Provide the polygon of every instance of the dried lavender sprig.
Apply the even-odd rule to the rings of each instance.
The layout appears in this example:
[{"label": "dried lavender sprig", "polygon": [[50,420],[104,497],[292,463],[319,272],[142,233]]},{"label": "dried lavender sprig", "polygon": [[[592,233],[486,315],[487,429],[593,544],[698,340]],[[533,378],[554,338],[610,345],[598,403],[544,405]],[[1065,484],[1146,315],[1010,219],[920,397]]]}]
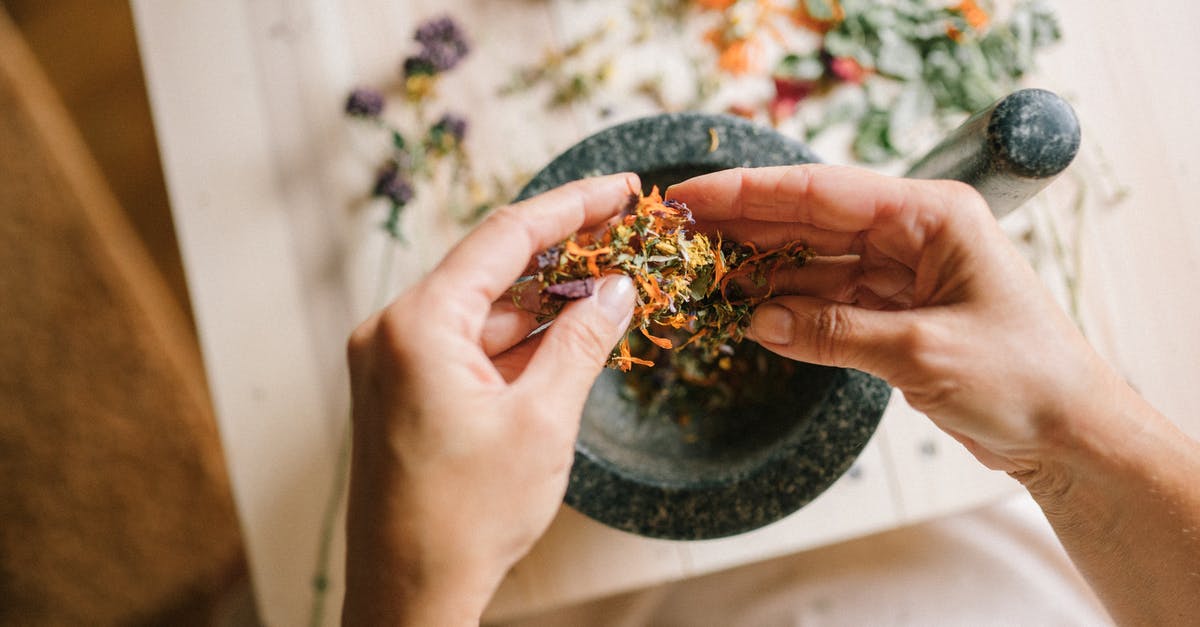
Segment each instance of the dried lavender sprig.
[{"label": "dried lavender sprig", "polygon": [[379,116],[385,108],[385,100],[383,94],[377,90],[370,88],[360,87],[354,89],[347,98],[345,105],[345,113],[352,116],[369,118]]},{"label": "dried lavender sprig", "polygon": [[443,72],[452,69],[470,52],[470,46],[463,31],[449,15],[428,20],[419,25],[414,35],[414,39],[421,44],[422,49],[419,56],[430,63],[437,72]]},{"label": "dried lavender sprig", "polygon": [[454,138],[455,142],[462,142],[465,138],[468,127],[468,121],[462,116],[448,112],[442,116],[434,126]]},{"label": "dried lavender sprig", "polygon": [[414,191],[411,183],[401,173],[397,164],[391,161],[382,168],[377,176],[373,191],[374,196],[386,198],[396,205],[402,207],[412,199]]},{"label": "dried lavender sprig", "polygon": [[446,113],[435,123],[429,129],[427,139],[428,147],[437,152],[443,154],[451,152],[460,147],[467,133],[468,123],[466,119],[454,113]]},{"label": "dried lavender sprig", "polygon": [[401,73],[404,78],[410,78],[416,76],[430,76],[436,74],[437,70],[430,60],[421,55],[413,55],[404,59],[401,69]]}]

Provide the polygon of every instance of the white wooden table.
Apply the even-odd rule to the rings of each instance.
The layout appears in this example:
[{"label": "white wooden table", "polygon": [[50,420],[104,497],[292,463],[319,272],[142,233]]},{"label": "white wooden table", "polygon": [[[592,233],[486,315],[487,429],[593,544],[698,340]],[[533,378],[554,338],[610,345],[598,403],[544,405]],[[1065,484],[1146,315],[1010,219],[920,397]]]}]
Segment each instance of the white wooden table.
[{"label": "white wooden table", "polygon": [[[339,112],[350,87],[389,81],[418,20],[449,11],[471,32],[476,51],[445,87],[474,118],[470,142],[482,168],[539,167],[553,155],[600,127],[647,111],[627,110],[604,122],[581,111],[546,116],[537,97],[515,97],[496,105],[495,91],[514,65],[535,61],[544,49],[590,27],[606,3],[447,1],[132,0],[160,145],[209,378],[247,545],[260,614],[270,625],[297,625],[308,621],[321,522],[349,409],[342,349],[349,329],[372,308],[381,258],[393,264],[391,294],[421,275],[459,235],[456,225],[428,201],[412,207],[406,225],[414,244],[389,256],[377,227],[380,215],[351,209],[369,184],[378,151]],[[1200,387],[1192,384],[1200,362],[1197,279],[1200,274],[1200,163],[1194,155],[1200,136],[1195,108],[1200,99],[1194,26],[1200,9],[1182,0],[1158,2],[1153,17],[1137,4],[1073,0],[1057,3],[1067,41],[1047,55],[1039,85],[1058,91],[1075,103],[1085,132],[1083,168],[1093,200],[1112,194],[1113,179],[1133,191],[1122,205],[1092,210],[1085,222],[1084,326],[1099,346],[1150,399],[1194,435],[1200,435]],[[1015,490],[1008,478],[985,470],[897,397],[853,470],[807,508],[773,526],[734,538],[688,543],[652,540],[617,532],[564,508],[544,539],[505,581],[488,615],[501,618],[749,562],[976,506]],[[333,624],[340,602],[341,536],[333,544],[334,570],[323,622]]]}]

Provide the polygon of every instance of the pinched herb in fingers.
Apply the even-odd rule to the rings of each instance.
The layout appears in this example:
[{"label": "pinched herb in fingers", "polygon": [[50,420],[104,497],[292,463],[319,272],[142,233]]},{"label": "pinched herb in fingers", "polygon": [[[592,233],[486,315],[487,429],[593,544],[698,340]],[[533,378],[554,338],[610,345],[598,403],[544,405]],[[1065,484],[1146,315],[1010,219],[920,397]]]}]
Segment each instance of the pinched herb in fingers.
[{"label": "pinched herb in fingers", "polygon": [[[653,361],[632,355],[629,335],[639,333],[659,349],[687,353],[692,365],[717,364],[745,334],[753,307],[771,296],[773,276],[780,267],[801,267],[816,254],[800,241],[762,251],[752,243],[723,241],[719,232],[711,236],[691,229],[695,222],[685,203],[663,199],[656,187],[649,195],[631,193],[629,204],[616,221],[599,234],[583,233],[574,235],[536,256],[532,280],[536,281],[541,297],[536,313],[543,322],[553,318],[567,301],[591,295],[594,280],[607,274],[622,273],[632,277],[639,291],[628,333],[612,353],[608,366],[627,371],[634,365],[654,366]],[[755,291],[742,287],[748,284],[759,287]],[[683,355],[677,355],[672,362],[678,364]]]}]

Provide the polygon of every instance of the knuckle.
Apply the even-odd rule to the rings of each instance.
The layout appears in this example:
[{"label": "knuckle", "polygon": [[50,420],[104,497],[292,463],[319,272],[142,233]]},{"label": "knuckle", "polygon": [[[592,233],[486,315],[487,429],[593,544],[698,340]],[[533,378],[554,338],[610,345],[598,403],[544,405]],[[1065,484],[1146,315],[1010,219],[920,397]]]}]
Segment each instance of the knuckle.
[{"label": "knuckle", "polygon": [[579,197],[580,199],[595,190],[599,182],[603,180],[603,175],[595,175],[571,181],[563,185],[558,189],[565,193],[570,193]]},{"label": "knuckle", "polygon": [[818,359],[825,363],[829,363],[843,360],[851,356],[846,354],[846,348],[854,335],[853,321],[846,306],[839,303],[826,303],[819,306],[813,313],[811,345],[815,348]]},{"label": "knuckle", "polygon": [[416,329],[435,324],[440,327],[448,329],[457,335],[468,336],[472,334],[472,321],[486,315],[492,304],[474,290],[460,290],[451,284],[436,282],[425,282],[414,292],[415,302],[423,304],[425,315],[417,316],[410,313],[410,317],[417,318],[410,322]]},{"label": "knuckle", "polygon": [[527,236],[531,229],[528,216],[529,211],[518,205],[507,205],[495,211],[487,220],[496,228],[511,235],[523,234]]},{"label": "knuckle", "polygon": [[359,324],[351,333],[347,342],[347,355],[349,360],[353,362],[360,358],[369,348],[375,336],[377,321],[374,317]]},{"label": "knuckle", "polygon": [[903,391],[906,399],[912,407],[926,414],[934,415],[943,413],[959,397],[962,387],[957,380],[945,377],[916,378],[911,382],[901,382],[896,385]]},{"label": "knuckle", "polygon": [[598,329],[580,320],[572,318],[562,319],[555,324],[559,339],[568,352],[592,360],[598,356],[607,354],[611,347],[609,342]]},{"label": "knuckle", "polygon": [[945,330],[937,323],[923,318],[919,318],[910,322],[901,336],[899,349],[901,355],[905,355],[911,369],[916,373],[923,376],[929,376],[936,375],[942,368],[941,364],[944,358],[944,353],[948,345]]},{"label": "knuckle", "polygon": [[811,164],[803,164],[789,167],[777,182],[775,191],[777,195],[795,196],[801,198],[809,196],[814,184],[814,175],[818,168]]},{"label": "knuckle", "polygon": [[923,320],[918,319],[910,322],[900,336],[900,346],[901,354],[907,355],[915,362],[921,362],[928,351],[937,343],[936,332],[929,323]]},{"label": "knuckle", "polygon": [[895,384],[902,389],[912,405],[923,412],[935,412],[951,403],[958,395],[962,387],[962,371],[954,366],[955,358],[951,353],[955,344],[944,327],[935,321],[918,319],[909,323],[899,339],[898,354],[901,358]]},{"label": "knuckle", "polygon": [[944,194],[948,197],[962,199],[977,198],[979,195],[975,188],[966,183],[960,181],[947,179],[932,181],[931,184],[935,185],[942,189]]},{"label": "knuckle", "polygon": [[487,219],[485,224],[502,234],[507,238],[515,240],[515,248],[532,252],[537,238],[538,229],[535,223],[538,205],[528,204],[535,199],[531,199],[522,203],[504,206],[492,213]]},{"label": "knuckle", "polygon": [[990,209],[981,194],[973,187],[963,182],[951,180],[943,180],[934,182],[941,193],[949,210],[958,211],[970,210],[978,214],[990,214]]},{"label": "knuckle", "polygon": [[420,338],[424,335],[421,329],[421,320],[413,314],[414,308],[410,306],[407,298],[400,298],[382,312],[376,330],[378,341],[389,355],[396,357],[408,355],[414,351]]},{"label": "knuckle", "polygon": [[793,176],[797,177],[797,182],[801,187],[803,191],[807,192],[814,182],[815,177],[814,175],[824,167],[820,164],[801,164],[794,167],[792,172]]},{"label": "knuckle", "polygon": [[522,212],[518,205],[510,204],[501,207],[492,213],[486,220],[496,223],[508,223],[515,222],[519,223],[523,221]]}]

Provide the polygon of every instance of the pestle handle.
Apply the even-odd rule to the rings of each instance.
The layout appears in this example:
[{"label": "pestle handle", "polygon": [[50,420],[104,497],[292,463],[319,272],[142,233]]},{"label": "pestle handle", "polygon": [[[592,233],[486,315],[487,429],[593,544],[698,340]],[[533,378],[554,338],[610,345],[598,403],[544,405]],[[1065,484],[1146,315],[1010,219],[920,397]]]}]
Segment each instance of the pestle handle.
[{"label": "pestle handle", "polygon": [[1039,89],[1023,89],[1006,96],[988,108],[973,115],[913,166],[906,175],[912,178],[957,180],[971,185],[985,198],[995,216],[1000,217],[1012,211],[1045,187],[1070,164],[1078,151],[1081,135],[1077,117],[1068,103],[1054,93]]}]

